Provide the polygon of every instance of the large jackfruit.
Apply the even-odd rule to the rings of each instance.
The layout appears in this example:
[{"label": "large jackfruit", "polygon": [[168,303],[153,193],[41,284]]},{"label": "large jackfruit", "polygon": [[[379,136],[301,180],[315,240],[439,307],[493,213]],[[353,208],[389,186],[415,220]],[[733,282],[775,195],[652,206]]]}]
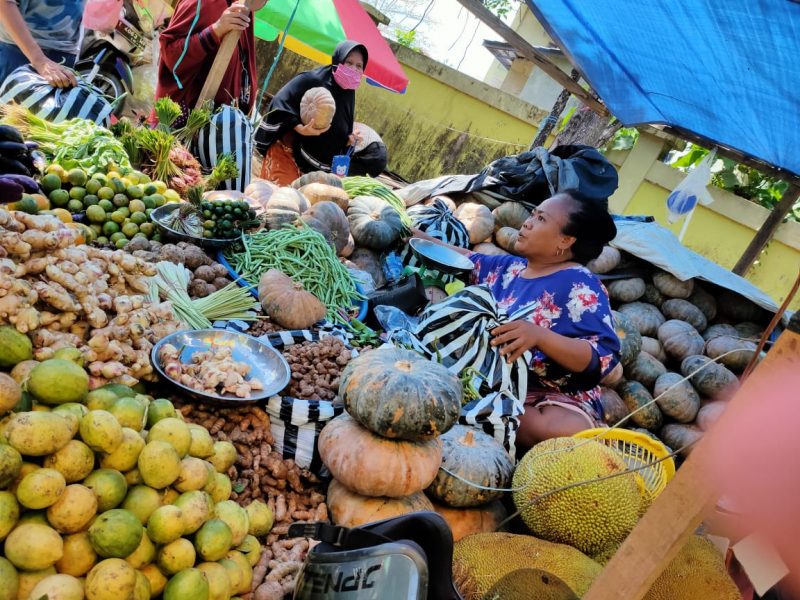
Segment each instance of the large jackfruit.
[{"label": "large jackfruit", "polygon": [[[527,453],[519,464],[513,477],[514,501],[524,521],[534,535],[545,540],[571,545],[591,557],[608,556],[625,538],[637,523],[643,510],[643,500],[634,473],[622,475],[594,482],[600,478],[625,471],[627,467],[622,456],[616,451],[597,441],[574,438],[554,438],[538,444]],[[571,485],[575,486],[559,491],[553,491]],[[540,500],[536,498],[554,492]]]},{"label": "large jackfruit", "polygon": [[[562,581],[579,597],[586,592],[602,567],[591,559],[572,547],[540,540],[532,536],[495,532],[476,534],[466,537],[455,544],[453,556],[453,573],[457,586],[466,600],[481,600],[506,576],[521,569],[537,569],[550,574]],[[516,598],[509,595],[509,600]]]},{"label": "large jackfruit", "polygon": [[723,558],[714,545],[707,539],[701,536],[693,536],[655,581],[643,600],[740,600],[741,595],[736,585],[726,570]]}]

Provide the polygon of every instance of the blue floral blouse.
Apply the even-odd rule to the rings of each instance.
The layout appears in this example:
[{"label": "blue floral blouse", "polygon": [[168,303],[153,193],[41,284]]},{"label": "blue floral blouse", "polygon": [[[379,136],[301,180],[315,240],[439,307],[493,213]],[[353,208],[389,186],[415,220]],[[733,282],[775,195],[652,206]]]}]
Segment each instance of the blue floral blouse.
[{"label": "blue floral blouse", "polygon": [[511,317],[520,310],[536,307],[523,318],[529,321],[568,337],[587,340],[594,350],[591,364],[582,373],[572,373],[551,360],[540,350],[534,349],[529,371],[529,390],[553,390],[572,396],[578,404],[591,404],[590,412],[602,417],[603,412],[599,400],[600,392],[598,384],[619,362],[620,343],[613,326],[608,294],[597,276],[583,266],[570,267],[551,274],[535,278],[524,278],[520,274],[527,266],[527,259],[511,255],[493,256],[472,253],[469,258],[476,264],[472,274],[472,284],[487,284],[499,306]]}]

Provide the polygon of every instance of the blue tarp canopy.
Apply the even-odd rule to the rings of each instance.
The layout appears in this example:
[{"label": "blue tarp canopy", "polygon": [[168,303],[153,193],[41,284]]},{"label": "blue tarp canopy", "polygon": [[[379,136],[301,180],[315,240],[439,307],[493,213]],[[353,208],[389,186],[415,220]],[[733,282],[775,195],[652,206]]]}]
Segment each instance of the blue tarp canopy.
[{"label": "blue tarp canopy", "polygon": [[690,0],[679,2],[664,0],[527,0],[528,5],[612,112],[624,125],[663,124],[701,136],[709,145],[719,144],[800,176],[800,3],[796,0]]}]

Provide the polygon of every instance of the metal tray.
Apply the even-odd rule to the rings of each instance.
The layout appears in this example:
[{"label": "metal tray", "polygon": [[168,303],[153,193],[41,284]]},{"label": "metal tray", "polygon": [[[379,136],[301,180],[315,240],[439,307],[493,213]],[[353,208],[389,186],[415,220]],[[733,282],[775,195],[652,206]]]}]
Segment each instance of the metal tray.
[{"label": "metal tray", "polygon": [[475,266],[473,262],[468,258],[452,249],[430,241],[419,238],[413,238],[408,242],[413,252],[426,267],[437,270],[443,273],[452,274],[462,274],[473,270]]},{"label": "metal tray", "polygon": [[213,249],[220,249],[228,246],[237,240],[229,239],[207,238],[179,232],[166,225],[169,215],[180,207],[182,203],[170,203],[154,209],[150,216],[151,221],[164,231],[167,237],[173,238],[200,246],[201,247]]},{"label": "metal tray", "polygon": [[[245,334],[231,331],[213,329],[178,331],[158,341],[151,351],[151,360],[159,375],[182,392],[194,397],[227,404],[242,405],[255,403],[277,394],[287,386],[291,377],[291,370],[283,355],[266,342]],[[265,389],[255,392],[247,398],[239,398],[232,394],[219,395],[189,388],[170,377],[164,372],[158,353],[165,344],[171,344],[180,349],[180,361],[187,365],[195,353],[209,350],[214,347],[232,347],[234,360],[248,364],[251,368],[249,376],[259,379]]]}]

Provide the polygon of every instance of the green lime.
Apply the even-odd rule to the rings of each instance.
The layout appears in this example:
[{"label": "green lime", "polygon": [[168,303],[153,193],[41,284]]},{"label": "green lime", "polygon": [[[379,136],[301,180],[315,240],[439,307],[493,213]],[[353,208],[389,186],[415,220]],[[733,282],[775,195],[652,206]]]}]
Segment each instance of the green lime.
[{"label": "green lime", "polygon": [[111,200],[114,196],[114,190],[110,187],[102,187],[98,190],[97,195],[101,200]]},{"label": "green lime", "polygon": [[141,186],[137,185],[132,185],[127,188],[126,192],[129,197],[137,199],[142,198],[144,194]]},{"label": "green lime", "polygon": [[132,213],[137,212],[142,212],[147,208],[142,200],[135,199],[131,200],[128,206]]},{"label": "green lime", "polygon": [[126,220],[129,216],[130,216],[131,212],[129,208],[130,207],[124,206],[117,209],[117,210],[123,214]]},{"label": "green lime", "polygon": [[71,188],[69,192],[70,198],[78,200],[82,200],[86,196],[87,192],[85,188],[76,186]]},{"label": "green lime", "polygon": [[112,243],[116,243],[118,240],[123,239],[127,239],[125,235],[125,234],[120,231],[117,231],[110,236],[109,239]]},{"label": "green lime", "polygon": [[155,230],[155,225],[150,222],[146,222],[139,225],[139,230],[144,236],[148,238],[152,236]]},{"label": "green lime", "polygon": [[68,180],[71,185],[76,186],[84,186],[88,180],[86,173],[80,169],[76,168],[68,171]]},{"label": "green lime", "polygon": [[145,196],[149,196],[158,193],[158,189],[155,184],[151,183],[148,183],[143,186],[143,192]]},{"label": "green lime", "polygon": [[61,180],[59,176],[55,173],[50,173],[41,178],[40,185],[44,192],[48,194],[53,191],[61,188]]},{"label": "green lime", "polygon": [[105,174],[101,173],[96,173],[92,175],[92,179],[99,181],[101,185],[105,185],[107,181],[107,178]]},{"label": "green lime", "polygon": [[74,199],[69,201],[66,208],[71,213],[78,213],[84,211],[84,206],[80,200]]},{"label": "green lime", "polygon": [[170,202],[180,202],[181,198],[177,191],[172,189],[168,189],[163,192],[163,197]]},{"label": "green lime", "polygon": [[155,202],[155,206],[158,207],[162,206],[166,203],[166,199],[164,195],[158,193],[153,195],[154,200]]},{"label": "green lime", "polygon": [[119,239],[115,244],[116,248],[119,249],[124,249],[124,247],[128,244],[129,240],[125,239]]},{"label": "green lime", "polygon": [[116,194],[123,194],[126,190],[126,184],[120,179],[115,177],[110,180],[110,185],[115,193]]},{"label": "green lime", "polygon": [[134,223],[130,222],[122,226],[122,231],[129,239],[133,237],[139,230],[138,226]]},{"label": "green lime", "polygon": [[113,222],[117,224],[122,225],[127,217],[120,210],[116,210],[111,213],[110,217]]},{"label": "green lime", "polygon": [[90,223],[103,224],[106,220],[106,212],[99,204],[97,205],[91,206],[86,209],[86,216]]},{"label": "green lime", "polygon": [[131,222],[137,225],[143,224],[147,222],[147,215],[143,212],[133,212],[130,218]]},{"label": "green lime", "polygon": [[112,202],[110,200],[106,199],[102,199],[98,202],[98,206],[100,206],[105,212],[109,212],[109,213],[114,211],[114,206]]},{"label": "green lime", "polygon": [[156,208],[155,198],[151,195],[147,195],[142,199],[143,205],[144,203],[145,208],[152,208],[150,209]]},{"label": "green lime", "polygon": [[151,215],[152,213],[155,209],[146,208],[145,213],[149,220],[150,217],[151,219]]},{"label": "green lime", "polygon": [[65,190],[61,189],[56,189],[51,191],[49,195],[49,199],[52,205],[58,207],[63,207],[67,205],[70,199],[69,193]]},{"label": "green lime", "polygon": [[116,233],[120,232],[120,226],[116,222],[112,221],[108,221],[103,224],[103,234],[109,237]]},{"label": "green lime", "polygon": [[123,193],[118,193],[113,196],[112,202],[115,206],[119,207],[128,206],[129,200],[127,196]]},{"label": "green lime", "polygon": [[160,233],[156,233],[151,237],[151,241],[161,243],[163,242],[163,238],[161,234]]},{"label": "green lime", "polygon": [[101,182],[94,178],[86,182],[85,187],[87,194],[96,194],[100,190],[102,186]]},{"label": "green lime", "polygon": [[83,198],[82,203],[83,201],[83,206],[86,207],[98,204],[99,200],[99,199],[96,195],[90,194],[88,194]]},{"label": "green lime", "polygon": [[109,239],[104,236],[98,236],[96,240],[95,240],[97,244],[104,245],[109,243]]},{"label": "green lime", "polygon": [[96,236],[102,235],[102,226],[99,224],[90,224],[89,226]]}]

